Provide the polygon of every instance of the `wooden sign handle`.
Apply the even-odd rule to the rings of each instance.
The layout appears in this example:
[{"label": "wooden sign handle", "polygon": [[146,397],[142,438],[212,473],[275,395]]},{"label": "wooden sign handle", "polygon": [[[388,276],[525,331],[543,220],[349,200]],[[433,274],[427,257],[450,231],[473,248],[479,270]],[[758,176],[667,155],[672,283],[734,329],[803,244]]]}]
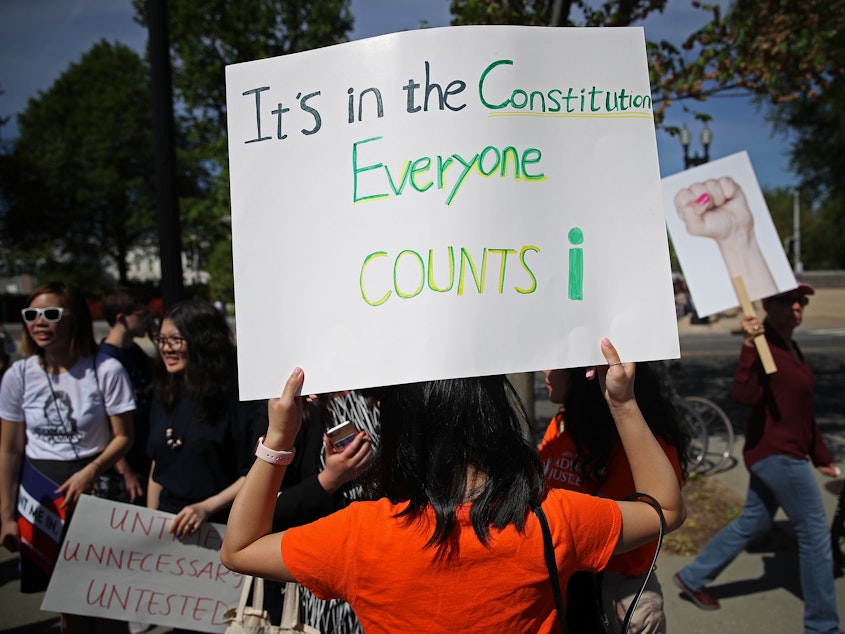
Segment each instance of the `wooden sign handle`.
[{"label": "wooden sign handle", "polygon": [[[777,369],[765,336],[761,334],[754,337],[753,341],[756,348],[766,374],[776,373]],[[747,291],[743,280],[741,276],[732,277],[732,282],[737,296],[745,316],[750,316],[757,317],[757,315]]]}]

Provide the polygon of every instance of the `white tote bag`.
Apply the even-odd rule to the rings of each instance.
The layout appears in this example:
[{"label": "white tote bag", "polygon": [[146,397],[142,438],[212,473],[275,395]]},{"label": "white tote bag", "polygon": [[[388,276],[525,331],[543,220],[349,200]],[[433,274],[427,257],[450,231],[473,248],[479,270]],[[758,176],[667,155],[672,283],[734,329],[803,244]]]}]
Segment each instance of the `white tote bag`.
[{"label": "white tote bag", "polygon": [[[284,634],[291,633],[320,634],[319,630],[301,622],[299,611],[299,584],[292,582],[286,583],[284,601],[280,626],[271,625],[269,616],[267,611],[263,609],[264,585],[263,579],[245,575],[245,579],[238,607],[225,611],[224,618],[228,623],[225,634]],[[252,587],[252,598],[251,605],[247,605],[250,593]]]}]

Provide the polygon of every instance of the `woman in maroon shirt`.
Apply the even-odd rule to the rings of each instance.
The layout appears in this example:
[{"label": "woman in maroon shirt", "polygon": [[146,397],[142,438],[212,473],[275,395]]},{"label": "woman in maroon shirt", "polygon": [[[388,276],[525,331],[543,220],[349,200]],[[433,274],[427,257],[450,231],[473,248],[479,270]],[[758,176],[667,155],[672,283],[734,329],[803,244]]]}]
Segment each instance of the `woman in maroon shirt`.
[{"label": "woman in maroon shirt", "polygon": [[[826,476],[835,477],[840,473],[816,425],[812,406],[815,378],[792,335],[814,290],[805,283],[793,290],[763,300],[766,317],[762,323],[755,317],[745,317],[742,322],[744,339],[734,379],[733,396],[737,402],[751,407],[743,453],[750,477],[746,503],[741,515],[717,534],[693,562],[675,574],[674,582],[702,609],[717,609],[720,603],[703,589],[756,537],[769,530],[777,508],[783,508],[794,527],[799,547],[800,577],[805,606],[804,619],[806,632],[839,633],[829,529],[821,495],[807,458]],[[754,344],[754,338],[765,335],[777,368],[774,374],[765,374]]]}]

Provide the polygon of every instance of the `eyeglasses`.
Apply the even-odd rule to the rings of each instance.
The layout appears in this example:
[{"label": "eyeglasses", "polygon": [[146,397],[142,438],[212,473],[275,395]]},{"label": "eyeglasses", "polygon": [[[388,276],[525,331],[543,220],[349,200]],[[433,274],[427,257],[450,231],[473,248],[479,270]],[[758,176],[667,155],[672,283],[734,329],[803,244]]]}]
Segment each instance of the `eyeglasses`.
[{"label": "eyeglasses", "polygon": [[809,303],[809,298],[805,296],[801,295],[802,296],[784,297],[779,297],[773,298],[776,302],[790,305],[790,306],[797,302],[803,307],[806,307]]},{"label": "eyeglasses", "polygon": [[44,308],[26,308],[21,310],[21,314],[24,322],[29,324],[34,323],[42,316],[47,322],[56,323],[61,320],[63,313],[63,307],[46,307]]},{"label": "eyeglasses", "polygon": [[186,340],[182,337],[177,336],[171,337],[156,336],[154,339],[159,348],[167,347],[175,352],[181,351]]}]

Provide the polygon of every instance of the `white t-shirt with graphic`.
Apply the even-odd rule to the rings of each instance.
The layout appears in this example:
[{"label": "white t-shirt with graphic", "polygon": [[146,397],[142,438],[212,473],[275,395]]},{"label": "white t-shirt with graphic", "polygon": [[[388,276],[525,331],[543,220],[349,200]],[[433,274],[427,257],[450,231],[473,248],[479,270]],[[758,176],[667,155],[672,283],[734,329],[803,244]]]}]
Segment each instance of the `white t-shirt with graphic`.
[{"label": "white t-shirt with graphic", "polygon": [[94,357],[80,359],[69,371],[59,374],[47,374],[36,355],[15,362],[5,373],[0,388],[0,417],[5,420],[26,423],[26,455],[32,459],[65,461],[94,456],[104,450],[113,437],[108,416],[135,410],[134,392],[128,375],[120,362],[99,353],[96,357],[96,372],[94,366]]}]

